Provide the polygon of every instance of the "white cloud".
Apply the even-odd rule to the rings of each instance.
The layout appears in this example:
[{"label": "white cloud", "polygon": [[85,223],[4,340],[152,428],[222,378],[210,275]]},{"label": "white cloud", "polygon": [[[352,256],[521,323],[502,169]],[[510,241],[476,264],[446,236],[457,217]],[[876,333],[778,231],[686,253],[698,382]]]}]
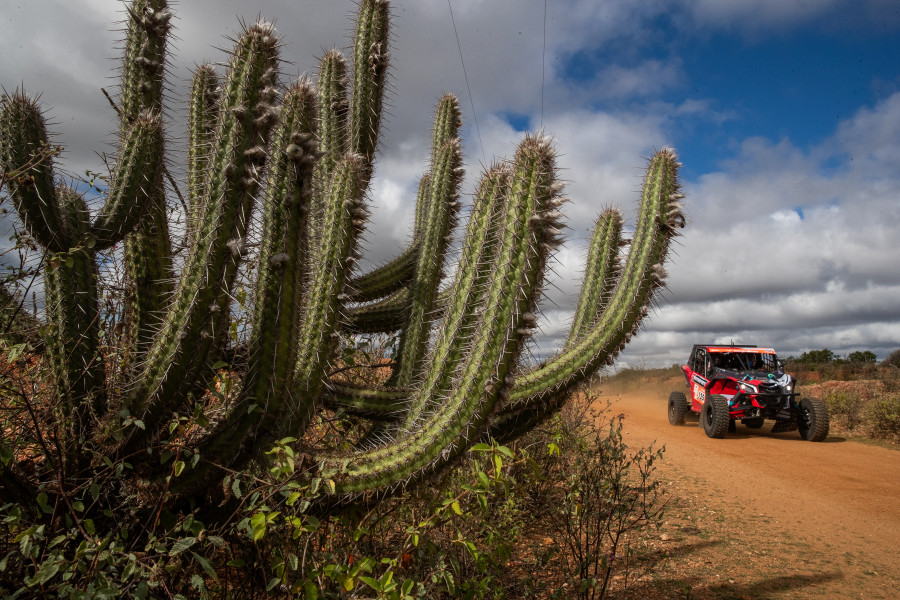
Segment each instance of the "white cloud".
[{"label": "white cloud", "polygon": [[708,340],[771,344],[795,354],[811,348],[826,347],[839,352],[870,348],[883,356],[900,345],[900,273],[896,262],[900,213],[900,168],[895,150],[900,112],[899,93],[841,123],[832,137],[809,152],[802,152],[785,139],[777,143],[759,138],[747,139],[733,159],[723,162],[723,169],[687,186],[689,225],[676,251],[678,256],[670,268],[668,301],[627,351],[627,361],[639,355],[663,364],[678,353],[671,340],[680,339],[683,349]]},{"label": "white cloud", "polygon": [[842,4],[844,0],[749,0],[738,2],[727,0],[686,0],[686,4],[694,18],[699,22],[720,27],[741,27],[782,26],[812,19],[829,13]]}]

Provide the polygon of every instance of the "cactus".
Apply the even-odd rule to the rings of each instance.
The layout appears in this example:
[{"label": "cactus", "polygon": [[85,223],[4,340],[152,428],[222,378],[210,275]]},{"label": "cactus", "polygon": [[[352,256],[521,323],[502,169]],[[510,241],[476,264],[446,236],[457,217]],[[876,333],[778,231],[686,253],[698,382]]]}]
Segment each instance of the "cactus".
[{"label": "cactus", "polygon": [[[526,136],[512,160],[490,166],[479,183],[452,285],[442,293],[449,244],[460,210],[459,189],[462,178],[459,104],[451,94],[441,98],[436,111],[429,168],[420,181],[412,243],[395,259],[361,276],[352,274],[367,217],[366,192],[373,174],[388,61],[388,1],[364,0],[360,3],[351,64],[336,50],[324,54],[315,83],[302,79],[279,91],[279,39],[272,25],[260,21],[244,28],[222,80],[208,64],[197,68],[190,93],[186,253],[179,277],[174,281],[164,185],[165,153],[161,115],[166,42],[172,14],[163,0],[134,0],[130,7],[123,68],[117,160],[104,203],[92,219],[83,198],[57,181],[45,149],[50,145],[39,106],[19,92],[3,98],[0,108],[0,165],[10,177],[8,191],[24,224],[50,257],[45,268],[47,359],[51,369],[65,454],[48,459],[71,486],[87,469],[111,459],[142,460],[142,478],[163,481],[170,472],[157,455],[170,443],[173,419],[190,411],[215,374],[212,365],[230,323],[235,278],[249,255],[255,259],[255,283],[246,353],[236,402],[190,441],[205,458],[166,487],[172,499],[208,494],[229,469],[239,469],[259,458],[278,437],[302,438],[317,410],[337,407],[383,423],[354,450],[309,449],[314,467],[300,476],[329,480],[322,496],[338,502],[398,489],[442,468],[481,436],[515,437],[558,408],[572,389],[616,356],[635,332],[663,281],[667,247],[682,223],[675,153],[665,148],[651,159],[636,230],[625,266],[619,264],[622,218],[612,209],[600,217],[591,245],[584,288],[563,353],[532,369],[519,366],[519,354],[533,330],[547,259],[560,242],[562,193],[552,140],[542,134]],[[130,292],[124,313],[131,320],[130,386],[108,389],[98,310],[98,256],[123,240]],[[399,333],[396,364],[383,387],[361,388],[331,379],[339,338],[359,332]],[[23,497],[38,486],[12,464],[0,466],[0,491]],[[258,208],[260,232],[248,227]],[[259,250],[247,255],[248,237]]]}]

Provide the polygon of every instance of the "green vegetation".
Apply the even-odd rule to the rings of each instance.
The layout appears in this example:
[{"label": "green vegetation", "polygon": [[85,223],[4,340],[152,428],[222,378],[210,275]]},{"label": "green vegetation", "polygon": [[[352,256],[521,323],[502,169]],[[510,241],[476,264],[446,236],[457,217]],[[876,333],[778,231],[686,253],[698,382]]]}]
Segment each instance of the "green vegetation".
[{"label": "green vegetation", "polygon": [[823,349],[819,350],[812,350],[802,353],[798,359],[793,359],[793,357],[789,357],[788,360],[795,360],[800,363],[814,363],[818,364],[823,363],[829,363],[835,360],[837,356],[835,353],[828,349]]},{"label": "green vegetation", "polygon": [[900,369],[900,348],[891,353],[883,362],[883,366],[888,366]]},{"label": "green vegetation", "polygon": [[798,359],[790,355],[786,360],[789,364],[812,365],[845,364],[849,363],[854,364],[875,364],[877,360],[877,355],[873,352],[869,350],[857,351],[850,352],[844,359],[829,349],[822,349],[820,350],[812,350],[802,353]]},{"label": "green vegetation", "polygon": [[900,444],[900,381],[894,376],[893,378],[875,379],[853,382],[826,382],[815,386],[821,389],[833,422],[854,434]]},{"label": "green vegetation", "polygon": [[867,350],[865,351],[855,351],[848,354],[847,360],[852,363],[870,363],[874,364],[877,360],[877,356],[872,352]]},{"label": "green vegetation", "polygon": [[[343,555],[354,544],[374,543],[375,526],[359,515],[405,514],[404,520],[383,518],[390,533],[404,523],[402,548],[412,551],[434,526],[471,513],[462,500],[483,510],[511,493],[502,457],[544,473],[555,471],[508,447],[559,411],[579,386],[627,345],[664,281],[669,242],[683,225],[675,153],[663,148],[649,161],[636,226],[627,256],[620,265],[621,225],[614,211],[600,217],[584,292],[587,296],[563,353],[532,369],[519,364],[521,350],[532,333],[547,260],[560,241],[562,189],[551,139],[526,135],[512,159],[489,167],[478,188],[455,275],[445,278],[447,251],[460,209],[461,159],[459,102],[448,94],[438,104],[428,173],[421,179],[412,244],[396,260],[364,276],[353,277],[378,137],[388,62],[388,1],[360,1],[351,62],[335,51],[323,56],[316,84],[303,78],[282,89],[278,80],[280,39],[270,22],[248,24],[237,39],[223,78],[208,64],[198,67],[191,89],[185,237],[169,226],[169,195],[179,193],[167,167],[163,90],[172,15],[165,0],[135,0],[129,5],[123,57],[116,159],[100,188],[101,206],[94,208],[53,170],[60,148],[50,143],[41,106],[18,90],[0,101],[0,185],[24,225],[17,250],[39,252],[44,285],[43,320],[23,308],[24,296],[10,286],[3,294],[3,359],[0,363],[0,586],[19,597],[169,597],[231,593],[330,596],[364,583],[384,598],[431,596],[423,581],[443,580],[448,597],[488,593],[454,586],[494,575],[507,543],[488,512],[476,521],[498,550],[488,558],[461,534],[449,545],[469,553],[465,561],[435,553],[427,569],[398,586],[392,578],[404,559],[369,550]],[[605,460],[581,462],[616,486],[633,468],[648,473],[650,454],[626,455],[616,428],[589,441]],[[654,519],[644,495],[630,505],[624,518],[615,506],[597,514],[620,527],[640,527]],[[397,339],[379,352],[367,350],[358,332]],[[582,573],[577,585],[606,590],[595,580],[608,566]],[[467,468],[441,480],[448,466],[472,455]],[[446,579],[455,559],[475,568]],[[22,334],[38,326],[42,344]],[[586,479],[570,482],[574,499]],[[633,489],[653,490],[644,476]],[[9,282],[27,279],[25,268]],[[548,506],[572,506],[560,498]]]}]

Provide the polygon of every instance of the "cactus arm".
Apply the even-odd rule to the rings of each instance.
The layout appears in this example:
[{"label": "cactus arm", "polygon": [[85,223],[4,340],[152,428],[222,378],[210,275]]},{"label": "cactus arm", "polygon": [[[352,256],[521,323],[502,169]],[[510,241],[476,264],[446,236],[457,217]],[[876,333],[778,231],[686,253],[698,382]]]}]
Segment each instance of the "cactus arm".
[{"label": "cactus arm", "polygon": [[8,181],[9,194],[19,215],[33,237],[43,246],[52,251],[65,251],[71,244],[71,238],[67,233],[57,200],[50,147],[44,118],[36,102],[17,91],[11,96],[4,96],[0,106],[0,164]]},{"label": "cactus arm", "polygon": [[148,206],[153,202],[149,196],[161,180],[162,174],[155,171],[162,168],[162,130],[158,116],[142,112],[129,127],[124,137],[114,176],[109,188],[106,201],[91,228],[91,234],[96,240],[96,251],[102,251],[121,241],[135,226]]},{"label": "cactus arm", "polygon": [[206,175],[212,146],[218,105],[220,79],[210,64],[204,64],[197,68],[193,76],[189,99],[188,124],[188,162],[187,181],[189,205],[187,219],[188,241],[199,216],[200,205],[202,201]]},{"label": "cactus arm", "polygon": [[682,196],[677,180],[678,162],[674,152],[666,147],[654,155],[649,164],[643,188],[640,213],[634,238],[621,279],[605,312],[582,340],[536,369],[519,375],[511,395],[511,407],[520,402],[541,403],[575,386],[603,365],[609,363],[630,339],[647,313],[655,292],[663,285],[665,274],[663,266],[670,240],[684,223],[679,201]]},{"label": "cactus arm", "polygon": [[329,382],[324,398],[325,406],[335,409],[343,409],[351,413],[375,420],[386,420],[403,414],[407,407],[412,393],[411,389],[395,388],[364,388],[346,384]]},{"label": "cactus arm", "polygon": [[138,383],[126,399],[126,407],[144,422],[146,430],[131,428],[122,449],[136,448],[157,432],[172,412],[179,409],[187,399],[187,382],[200,381],[207,370],[206,359],[228,318],[230,291],[243,249],[243,242],[259,181],[268,135],[276,115],[270,103],[276,94],[274,86],[277,69],[278,41],[272,24],[260,22],[248,27],[236,45],[226,79],[205,195],[208,199],[201,212],[192,248],[161,330],[154,338]]},{"label": "cactus arm", "polygon": [[419,249],[413,279],[409,282],[410,298],[407,324],[401,333],[399,348],[399,365],[392,376],[392,383],[402,387],[410,384],[414,375],[420,368],[428,341],[429,318],[435,308],[438,287],[442,278],[445,258],[450,236],[455,225],[459,206],[458,198],[459,174],[462,170],[461,161],[457,162],[452,171],[447,168],[445,155],[448,144],[459,144],[458,132],[461,125],[461,117],[458,101],[452,94],[445,94],[438,103],[432,131],[431,172],[421,177],[416,204],[416,216],[413,242]]},{"label": "cactus arm", "polygon": [[431,171],[430,199],[428,203],[427,228],[422,235],[414,280],[410,284],[410,305],[406,327],[402,331],[399,344],[399,361],[391,380],[392,385],[403,387],[410,385],[414,377],[420,370],[427,350],[429,329],[440,282],[443,275],[443,265],[450,238],[459,208],[458,189],[461,179],[461,155],[458,140],[454,139],[441,148]]},{"label": "cactus arm", "polygon": [[[417,190],[413,236],[413,243],[417,248],[419,242],[424,234],[426,223],[426,217],[428,213],[428,203],[431,196],[430,188],[431,184],[431,177],[430,173],[426,173],[421,176]],[[411,278],[415,268],[415,264],[411,267],[410,278]],[[432,152],[432,161],[436,158],[437,152]]]},{"label": "cactus arm", "polygon": [[83,243],[89,239],[90,224],[88,208],[78,192],[65,187],[58,187],[57,192],[62,216],[66,221],[72,234],[81,244],[50,258],[44,266],[44,283],[46,291],[46,318],[49,325],[46,342],[56,389],[56,397],[60,398],[61,422],[66,424],[64,454],[69,465],[77,464],[81,445],[92,429],[92,424],[106,412],[105,381],[105,369],[100,349],[100,330],[98,300],[98,273],[94,249]]},{"label": "cactus arm", "polygon": [[317,82],[317,93],[318,119],[317,128],[319,159],[314,170],[314,194],[312,200],[309,229],[306,243],[308,248],[306,271],[311,271],[316,260],[318,246],[322,230],[322,221],[324,210],[324,196],[335,168],[348,149],[348,139],[347,128],[349,108],[347,96],[347,61],[339,50],[331,50],[324,55],[320,61]]},{"label": "cactus arm", "polygon": [[[543,229],[554,226],[545,209],[553,199],[554,157],[547,141],[528,137],[518,151],[506,210],[502,222],[494,223],[498,236],[497,263],[478,267],[490,272],[486,289],[470,298],[470,310],[480,310],[479,334],[473,339],[458,339],[457,343],[468,345],[467,357],[460,366],[456,384],[438,410],[397,442],[374,450],[322,458],[322,477],[332,477],[335,498],[346,498],[369,491],[394,489],[439,468],[450,460],[480,431],[498,398],[505,395],[508,376],[522,346],[523,336],[517,332],[523,324],[524,315],[533,310],[549,246],[539,241],[545,238]],[[435,363],[432,368],[442,369],[443,365]]]},{"label": "cactus arm", "polygon": [[449,141],[459,137],[459,130],[462,124],[461,112],[458,99],[452,94],[448,93],[441,97],[436,110],[434,122],[432,130],[432,144],[431,155],[433,159],[438,156],[442,147]]},{"label": "cactus arm", "polygon": [[[171,241],[169,236],[162,163],[150,167],[155,179],[147,182],[146,206],[138,209],[144,214],[134,231],[125,238],[125,269],[129,284],[127,299],[129,306],[129,332],[133,364],[141,362],[154,334],[158,331],[164,311],[172,291],[173,274]],[[127,9],[129,14],[121,76],[120,121],[120,146],[123,142],[131,125],[144,110],[161,115],[166,59],[166,46],[172,15],[165,0],[134,0]],[[114,211],[104,208],[100,214],[113,215]]]},{"label": "cactus arm", "polygon": [[[297,312],[293,309],[301,294],[302,235],[306,230],[316,149],[315,134],[315,91],[307,81],[301,80],[287,90],[281,108],[281,118],[272,136],[262,204],[262,235],[248,351],[250,357],[236,411],[232,411],[203,442],[204,455],[216,463],[240,469],[277,429],[275,422],[283,412],[291,396],[287,392],[297,353],[295,333]],[[207,462],[182,478],[178,485],[183,489],[198,489],[218,475]]]},{"label": "cactus arm", "polygon": [[133,232],[125,238],[125,268],[129,284],[126,295],[129,310],[128,314],[130,335],[131,359],[132,365],[142,362],[154,336],[158,331],[172,291],[172,255],[166,210],[160,181],[153,187],[151,199],[144,215]]},{"label": "cactus arm", "polygon": [[121,101],[122,129],[142,111],[147,110],[159,113],[162,108],[163,75],[165,70],[167,35],[170,29],[170,21],[173,15],[168,9],[167,0],[134,0],[127,9],[129,14],[121,81]]},{"label": "cactus arm", "polygon": [[191,206],[202,200],[206,170],[209,163],[209,155],[213,139],[219,94],[218,88],[220,84],[219,78],[211,64],[205,63],[196,69],[192,81],[189,99],[188,126],[188,195]]},{"label": "cactus arm", "polygon": [[[315,131],[315,92],[307,82],[302,81],[288,89],[281,108],[281,121],[272,139],[264,199],[261,247],[250,342],[251,365],[245,378],[244,391],[248,403],[256,402],[263,406],[270,406],[270,419],[276,416],[283,400],[284,392],[290,385],[290,377],[297,355],[295,332],[297,327],[295,305],[302,300],[302,234],[306,233],[316,152]],[[258,427],[265,432],[269,425],[262,420]]]},{"label": "cactus arm", "polygon": [[592,324],[603,312],[621,273],[621,265],[619,259],[619,249],[622,245],[621,233],[623,225],[622,213],[616,209],[606,209],[596,222],[591,239],[583,284],[567,342],[569,347],[584,337],[588,332]]},{"label": "cactus arm", "polygon": [[284,420],[280,431],[295,435],[305,429],[312,411],[324,386],[330,358],[334,352],[337,328],[341,318],[343,290],[349,278],[350,264],[348,257],[353,256],[367,213],[363,200],[362,176],[364,167],[360,156],[348,155],[338,164],[325,197],[323,220],[323,232],[316,268],[310,279],[309,289],[304,299],[298,338],[298,354],[293,373],[293,395],[295,403]]},{"label": "cactus arm", "polygon": [[347,311],[347,316],[342,325],[346,332],[354,334],[365,334],[391,332],[400,330],[404,325],[409,299],[409,291],[405,287],[378,301],[364,306],[355,307]]},{"label": "cactus arm", "polygon": [[365,274],[351,280],[350,286],[349,299],[354,302],[367,302],[387,297],[407,285],[413,275],[417,261],[418,247],[414,242],[401,254],[389,262]]},{"label": "cactus arm", "polygon": [[471,338],[479,333],[473,329],[478,320],[476,313],[470,310],[471,298],[479,295],[487,284],[488,269],[475,266],[492,264],[496,259],[495,239],[491,239],[491,224],[502,219],[500,212],[512,177],[507,166],[493,166],[483,177],[476,195],[466,234],[458,269],[448,297],[448,304],[443,312],[444,323],[428,359],[444,364],[441,370],[432,369],[426,377],[421,387],[421,393],[413,398],[404,421],[404,427],[409,428],[434,402],[447,394],[452,383],[450,377],[464,357],[465,346],[458,344],[457,340]]},{"label": "cactus arm", "polygon": [[[417,195],[413,241],[408,249],[395,259],[387,264],[353,280],[352,285],[353,292],[351,299],[358,302],[365,302],[381,298],[395,291],[409,282],[415,271],[419,242],[422,238],[427,224],[426,217],[431,196],[430,184],[431,176],[427,173],[420,178]],[[446,94],[439,102],[433,127],[431,161],[436,161],[441,148],[447,142],[457,137],[461,122],[461,116],[457,99],[451,94]]]},{"label": "cactus arm", "polygon": [[[431,176],[427,173],[420,179],[417,195],[413,242],[401,255],[388,263],[352,280],[350,298],[354,302],[366,302],[382,298],[408,284],[415,272],[420,241],[424,235],[427,224],[426,217],[431,196],[430,182]],[[457,137],[461,126],[461,114],[458,101],[454,95],[446,94],[439,100],[432,131],[432,142],[431,161],[435,162],[444,144]]]},{"label": "cactus arm", "polygon": [[321,157],[315,168],[316,187],[321,190],[329,184],[334,169],[345,153],[347,146],[346,136],[348,113],[347,97],[346,62],[342,54],[336,50],[332,50],[323,57],[320,63],[317,86],[319,111],[317,128],[319,141],[318,147]]},{"label": "cactus arm", "polygon": [[[321,61],[318,81],[320,114],[319,129],[319,148],[323,156],[316,170],[317,188],[322,189],[329,183],[335,165],[348,152],[362,156],[364,163],[362,187],[366,188],[371,175],[378,135],[387,66],[388,4],[386,0],[363,0],[359,5],[354,43],[354,56],[351,97],[348,102],[347,66],[343,55],[336,50],[327,53]],[[324,209],[314,205],[313,214],[314,223]]]},{"label": "cactus arm", "polygon": [[362,0],[359,5],[354,46],[352,85],[349,120],[349,150],[362,156],[364,160],[363,187],[367,187],[372,173],[382,111],[382,106],[388,63],[388,34],[389,6],[387,0]]}]

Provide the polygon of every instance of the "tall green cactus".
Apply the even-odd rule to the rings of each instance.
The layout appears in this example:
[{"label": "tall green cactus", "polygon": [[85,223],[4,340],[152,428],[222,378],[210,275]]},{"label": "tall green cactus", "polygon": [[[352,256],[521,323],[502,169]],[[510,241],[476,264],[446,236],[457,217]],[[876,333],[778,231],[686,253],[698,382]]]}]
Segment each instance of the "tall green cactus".
[{"label": "tall green cactus", "polygon": [[[616,210],[601,216],[591,244],[584,288],[564,352],[532,370],[517,366],[520,350],[533,332],[546,262],[560,239],[561,192],[552,139],[527,135],[512,160],[488,168],[478,188],[452,285],[442,292],[449,244],[460,211],[459,190],[462,174],[459,103],[449,94],[437,106],[428,172],[420,180],[411,245],[395,259],[361,276],[352,274],[367,217],[366,192],[373,174],[388,62],[388,1],[360,1],[351,63],[335,50],[323,56],[315,85],[304,78],[279,91],[279,39],[272,25],[261,21],[244,28],[222,80],[208,64],[198,68],[190,91],[187,254],[174,287],[164,184],[164,138],[161,122],[163,80],[171,15],[164,0],[134,0],[130,7],[122,74],[118,157],[104,203],[93,218],[76,192],[58,185],[46,152],[49,142],[39,106],[20,93],[4,97],[0,109],[0,166],[11,176],[8,191],[22,220],[50,257],[45,268],[47,360],[51,368],[65,453],[61,461],[48,456],[69,486],[88,468],[119,457],[142,463],[141,477],[161,480],[171,473],[157,455],[178,448],[170,426],[193,407],[214,374],[212,366],[231,319],[233,287],[252,244],[256,279],[237,401],[190,441],[204,459],[166,486],[172,499],[210,493],[225,473],[258,458],[278,436],[303,437],[314,414],[323,407],[338,408],[388,423],[356,450],[310,449],[313,467],[301,475],[331,481],[322,494],[337,502],[395,489],[428,476],[487,433],[503,439],[519,435],[562,404],[570,391],[618,353],[638,327],[663,279],[668,242],[682,225],[675,154],[666,148],[654,156],[648,169],[636,231],[624,266],[619,265],[622,219]],[[130,292],[124,314],[132,320],[131,385],[108,390],[98,304],[98,255],[124,240]],[[359,332],[399,333],[394,373],[379,387],[362,388],[331,379],[340,338]],[[39,486],[13,464],[0,466],[0,491],[26,496]],[[259,207],[259,232],[249,227]]]},{"label": "tall green cactus", "polygon": [[22,165],[32,165],[10,181],[10,192],[19,213],[34,237],[51,255],[44,269],[46,299],[47,353],[59,406],[64,460],[84,465],[86,455],[78,453],[78,446],[90,435],[97,418],[105,413],[106,405],[104,360],[99,348],[100,330],[97,286],[98,272],[95,256],[97,250],[109,247],[121,240],[136,224],[144,211],[155,172],[153,165],[160,165],[162,134],[158,115],[144,111],[137,116],[123,134],[119,158],[104,205],[92,223],[85,202],[73,189],[56,184],[50,160],[34,160],[49,143],[43,117],[37,104],[23,95],[17,93],[3,98],[0,114],[0,160],[6,172],[19,172]]}]

